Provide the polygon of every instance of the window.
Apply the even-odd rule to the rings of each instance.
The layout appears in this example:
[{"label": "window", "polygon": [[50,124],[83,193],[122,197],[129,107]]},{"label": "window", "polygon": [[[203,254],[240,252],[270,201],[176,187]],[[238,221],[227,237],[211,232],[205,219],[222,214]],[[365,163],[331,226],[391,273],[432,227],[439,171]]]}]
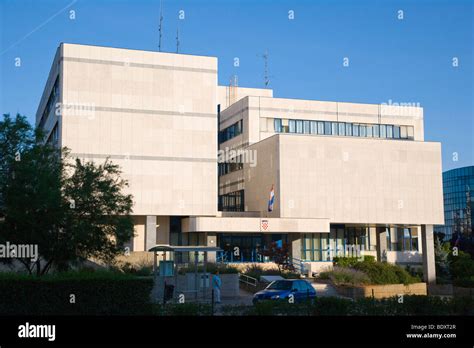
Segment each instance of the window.
[{"label": "window", "polygon": [[329,233],[313,233],[311,234],[303,234],[302,243],[302,260],[313,261],[324,261],[330,259],[329,240]]},{"label": "window", "polygon": [[345,123],[341,122],[339,122],[339,129],[338,134],[344,136],[345,134]]},{"label": "window", "polygon": [[315,134],[319,133],[317,131],[317,122],[315,121],[311,121],[311,123],[310,130],[311,134]]},{"label": "window", "polygon": [[296,131],[296,121],[294,120],[289,120],[289,132],[291,133],[295,133]]},{"label": "window", "polygon": [[387,138],[393,138],[393,127],[392,125],[388,125],[386,126],[387,134]]},{"label": "window", "polygon": [[386,125],[380,125],[380,137],[382,138],[386,138]]},{"label": "window", "polygon": [[289,131],[289,124],[288,119],[282,119],[282,132],[284,133],[288,133]]},{"label": "window", "polygon": [[47,120],[49,115],[52,110],[55,110],[55,104],[59,96],[59,76],[57,76],[51,92],[42,115],[41,120],[40,118],[39,128],[43,128]]},{"label": "window", "polygon": [[233,138],[238,135],[242,134],[243,128],[243,122],[244,121],[240,120],[239,121],[219,132],[219,143],[222,143]]},{"label": "window", "polygon": [[405,139],[407,139],[408,138],[407,133],[407,127],[405,126],[400,126],[400,138]]},{"label": "window", "polygon": [[352,136],[352,125],[353,124],[349,123],[344,124],[346,125],[346,130],[345,134],[348,136]]},{"label": "window", "polygon": [[219,196],[219,211],[244,211],[244,190],[240,190],[222,195]]},{"label": "window", "polygon": [[331,135],[331,122],[326,122],[328,121],[324,122],[324,134],[327,135]]},{"label": "window", "polygon": [[338,135],[338,126],[337,122],[333,122],[331,123],[332,133],[331,131],[332,135]]},{"label": "window", "polygon": [[360,136],[361,137],[365,137],[367,136],[366,125],[360,125],[360,130],[359,128]]},{"label": "window", "polygon": [[278,118],[274,119],[274,131],[278,133],[281,133],[282,131],[282,123],[281,119],[276,119]]},{"label": "window", "polygon": [[303,128],[304,134],[310,134],[310,121],[303,121]]},{"label": "window", "polygon": [[396,228],[397,243],[396,244],[397,251],[418,251],[418,238],[417,231],[410,228]]},{"label": "window", "polygon": [[400,139],[400,127],[398,126],[393,126],[393,137],[396,139]]},{"label": "window", "polygon": [[412,126],[407,126],[407,133],[408,139],[414,140],[412,139],[414,139],[414,127]]},{"label": "window", "polygon": [[48,138],[47,143],[54,145],[58,145],[57,144],[59,140],[59,132],[58,123],[57,121],[51,132]]},{"label": "window", "polygon": [[417,229],[410,229],[411,237],[411,250],[414,251],[419,251],[418,244],[418,233]]},{"label": "window", "polygon": [[373,137],[373,126],[371,125],[367,125],[367,137]]},{"label": "window", "polygon": [[368,227],[346,227],[344,231],[344,235],[345,243],[346,247],[350,246],[352,248],[349,250],[354,250],[354,248],[360,250],[371,250],[370,235]]},{"label": "window", "polygon": [[303,134],[303,121],[301,120],[296,120],[296,132],[301,134],[302,132]]},{"label": "window", "polygon": [[380,135],[380,126],[378,125],[373,125],[373,137],[379,137]]},{"label": "window", "polygon": [[317,122],[317,126],[318,134],[320,134],[321,135],[325,133],[324,130],[325,130],[324,123],[324,122],[317,121],[319,122]]},{"label": "window", "polygon": [[353,136],[357,136],[358,138],[359,134],[359,126],[358,124],[354,124],[353,127]]},{"label": "window", "polygon": [[224,162],[218,163],[218,172],[219,176],[221,176],[238,170],[242,170],[243,168],[243,159],[241,154],[240,156],[229,159],[229,162]]}]

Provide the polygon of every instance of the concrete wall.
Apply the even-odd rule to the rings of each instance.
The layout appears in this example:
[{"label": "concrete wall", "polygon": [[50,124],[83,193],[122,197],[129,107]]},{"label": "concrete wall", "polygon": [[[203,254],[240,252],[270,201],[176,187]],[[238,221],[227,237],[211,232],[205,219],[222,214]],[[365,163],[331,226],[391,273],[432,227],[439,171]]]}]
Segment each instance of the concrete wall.
[{"label": "concrete wall", "polygon": [[[266,96],[259,91],[269,91],[256,89],[253,93],[247,92],[242,92],[233,104],[221,109],[220,129],[226,128],[239,120],[243,120],[244,126],[244,133],[220,145],[220,149],[229,148],[237,149],[251,145],[276,134],[274,130],[274,118],[350,122],[354,122],[378,124],[388,124],[414,126],[414,141],[424,141],[423,108],[414,106],[401,106],[320,101],[277,98]],[[245,189],[246,182],[242,170],[219,177],[219,194]],[[219,86],[219,99],[223,100],[226,90],[228,95],[229,91],[228,87]],[[386,139],[379,139],[383,141],[393,141]],[[300,136],[295,134],[291,136]]]},{"label": "concrete wall", "polygon": [[248,96],[252,96],[273,97],[273,90],[271,89],[252,88],[223,86],[217,86],[217,100],[221,107],[221,111],[227,108],[234,103]]},{"label": "concrete wall", "polygon": [[441,147],[439,143],[407,141],[392,141],[336,137],[296,136],[284,134],[271,137],[250,147],[258,151],[258,163],[256,167],[245,166],[246,189],[245,200],[251,210],[262,211],[266,209],[269,188],[275,179],[276,208],[272,216],[307,218],[328,218],[331,223],[390,224],[402,224],[413,225],[442,223],[444,218],[443,207],[441,169]]},{"label": "concrete wall", "polygon": [[[131,183],[128,192],[134,196],[134,215],[214,215],[217,210],[217,170],[216,166],[217,150],[217,112],[217,58],[91,46],[64,44],[59,48],[60,56],[58,60],[62,68],[62,97],[64,105],[62,109],[61,145],[71,148],[72,156],[102,162],[108,157],[123,169],[123,177]],[[83,112],[81,107],[92,107],[92,111]],[[45,104],[42,100],[40,108]]]},{"label": "concrete wall", "polygon": [[[280,148],[279,144],[280,138],[276,136],[264,141],[260,142],[248,148],[257,153],[257,164],[254,168],[248,164],[244,164],[245,190],[245,211],[258,211],[262,212],[262,216],[271,217],[281,217],[281,203],[284,199],[283,193],[281,189],[280,178]],[[274,190],[275,198],[272,212],[268,212],[268,203],[270,196],[270,191],[273,184]]]}]

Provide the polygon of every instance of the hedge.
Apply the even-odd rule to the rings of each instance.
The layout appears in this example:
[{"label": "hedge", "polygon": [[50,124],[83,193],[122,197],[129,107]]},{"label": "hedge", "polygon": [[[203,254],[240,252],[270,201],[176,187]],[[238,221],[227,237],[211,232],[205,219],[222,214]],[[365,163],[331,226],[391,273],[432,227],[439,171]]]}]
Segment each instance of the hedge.
[{"label": "hedge", "polygon": [[[152,314],[150,295],[153,284],[152,278],[142,278],[111,272],[97,272],[89,273],[72,272],[56,275],[40,277],[12,274],[0,274],[0,313],[4,315],[129,315]],[[75,295],[75,303],[71,303],[72,295]]]},{"label": "hedge", "polygon": [[262,302],[254,306],[224,306],[221,314],[226,315],[268,316],[273,315],[306,316],[411,316],[416,315],[420,316],[445,315],[474,315],[474,299],[466,297],[445,298],[415,295],[407,295],[403,297],[403,303],[399,303],[399,297],[378,300],[369,298],[364,298],[353,301],[354,300],[332,297],[324,297],[316,298],[313,304],[290,304],[285,302],[271,301]]}]

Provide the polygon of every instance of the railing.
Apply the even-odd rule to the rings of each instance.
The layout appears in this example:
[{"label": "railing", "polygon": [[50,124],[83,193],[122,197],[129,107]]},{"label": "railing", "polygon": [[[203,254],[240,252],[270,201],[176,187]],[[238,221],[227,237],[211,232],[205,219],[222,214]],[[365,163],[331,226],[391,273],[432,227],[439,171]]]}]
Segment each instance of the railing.
[{"label": "railing", "polygon": [[271,262],[266,257],[259,253],[255,249],[249,253],[243,254],[242,252],[239,256],[235,256],[232,251],[218,251],[216,254],[216,262],[231,263],[258,263]]},{"label": "railing", "polygon": [[306,272],[306,268],[304,263],[303,260],[296,258],[291,258],[290,261],[291,266],[292,264],[294,271],[303,275],[307,275]]},{"label": "railing", "polygon": [[239,273],[239,281],[245,284],[255,287],[257,286],[258,281],[257,279],[244,274]]}]

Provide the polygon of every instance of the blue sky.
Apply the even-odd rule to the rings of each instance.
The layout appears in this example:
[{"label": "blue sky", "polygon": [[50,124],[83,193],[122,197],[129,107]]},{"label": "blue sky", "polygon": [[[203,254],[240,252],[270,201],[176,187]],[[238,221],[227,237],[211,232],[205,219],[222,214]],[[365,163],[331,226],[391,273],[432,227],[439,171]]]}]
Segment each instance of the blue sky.
[{"label": "blue sky", "polygon": [[[443,142],[443,170],[474,164],[473,39],[473,2],[469,0],[356,1],[352,0],[272,1],[163,0],[164,14],[163,51],[175,52],[176,28],[180,29],[181,53],[217,56],[219,60],[219,84],[228,84],[231,75],[238,75],[240,86],[263,87],[264,79],[263,59],[259,56],[268,49],[269,57],[270,86],[276,97],[369,103],[407,102],[418,103],[424,108],[425,140]],[[0,0],[0,112],[26,114],[32,123],[57,45],[64,42],[153,50],[158,48],[159,0]],[[184,10],[185,20],[178,20],[179,10]],[[349,67],[343,67],[343,57],[349,57]],[[452,67],[453,56],[458,58],[459,67]],[[234,57],[239,57],[240,67],[234,67]],[[294,11],[294,20],[287,18],[290,10]],[[76,19],[70,20],[70,10],[74,10]],[[21,60],[21,67],[14,66],[18,56]],[[399,9],[403,11],[403,20],[397,18]]]}]

